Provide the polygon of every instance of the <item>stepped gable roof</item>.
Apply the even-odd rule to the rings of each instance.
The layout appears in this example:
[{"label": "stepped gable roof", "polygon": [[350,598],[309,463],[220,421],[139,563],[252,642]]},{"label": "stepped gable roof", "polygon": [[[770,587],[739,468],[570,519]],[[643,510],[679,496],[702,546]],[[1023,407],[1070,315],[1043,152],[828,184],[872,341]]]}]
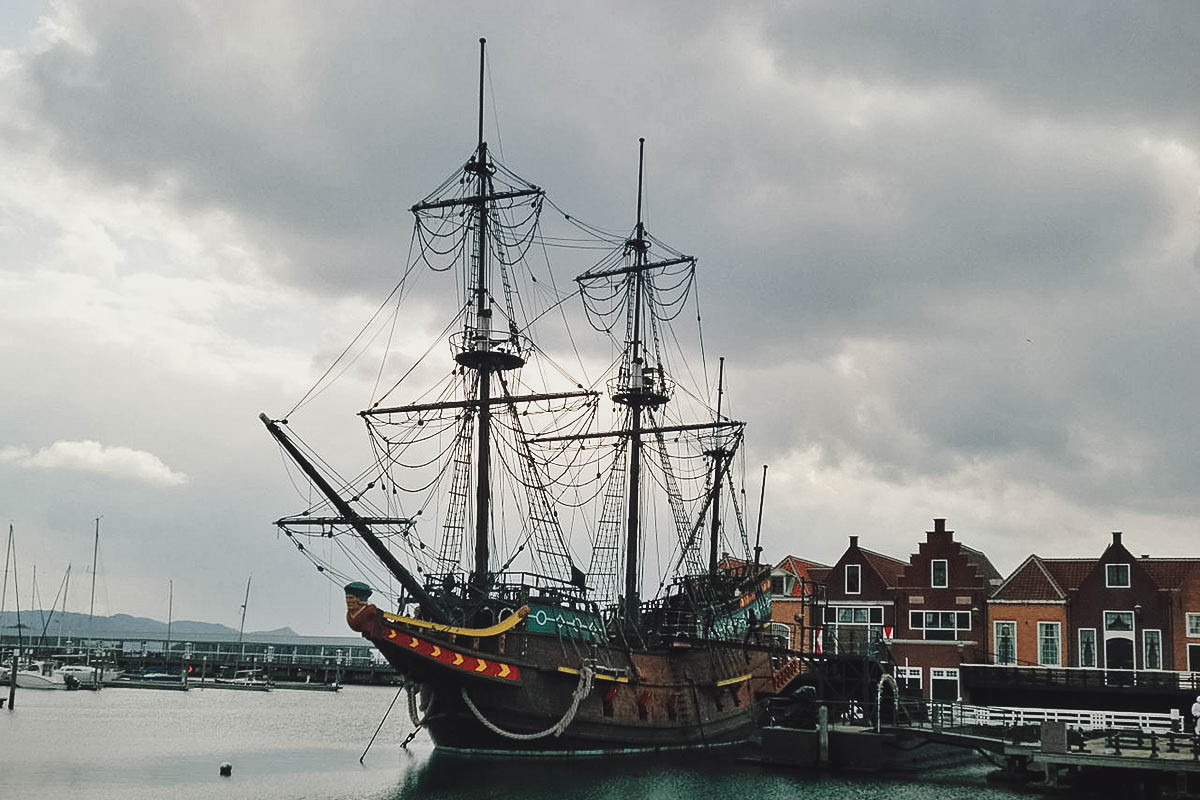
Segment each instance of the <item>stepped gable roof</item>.
[{"label": "stepped gable roof", "polygon": [[1005,601],[1066,601],[1066,593],[1052,574],[1042,559],[1035,555],[1030,555],[997,589],[989,599]]},{"label": "stepped gable roof", "polygon": [[901,576],[908,565],[908,561],[904,561],[873,551],[859,547],[859,552],[861,552],[864,558],[880,576],[890,588],[897,585]]},{"label": "stepped gable roof", "polygon": [[959,543],[962,551],[967,555],[968,559],[976,568],[981,576],[987,581],[994,584],[999,582],[1004,578],[990,560],[983,552]]}]

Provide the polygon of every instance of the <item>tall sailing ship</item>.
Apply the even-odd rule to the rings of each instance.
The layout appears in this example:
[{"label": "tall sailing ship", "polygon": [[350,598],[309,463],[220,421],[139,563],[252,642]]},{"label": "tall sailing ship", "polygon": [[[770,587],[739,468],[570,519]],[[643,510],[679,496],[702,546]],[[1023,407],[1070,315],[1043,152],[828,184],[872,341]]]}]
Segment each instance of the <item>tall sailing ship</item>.
[{"label": "tall sailing ship", "polygon": [[[439,748],[455,751],[584,754],[699,748],[741,742],[750,735],[755,696],[771,686],[771,646],[761,630],[770,616],[768,572],[751,559],[743,518],[744,495],[732,480],[745,425],[722,414],[719,377],[716,408],[692,420],[675,413],[679,391],[669,366],[677,338],[671,324],[694,294],[695,260],[649,234],[642,218],[644,142],[639,145],[636,223],[630,235],[614,237],[563,214],[576,232],[573,239],[545,236],[539,221],[548,196],[497,161],[484,138],[484,43],[481,39],[478,138],[473,155],[432,193],[414,206],[416,254],[404,276],[421,267],[458,272],[461,305],[446,331],[452,357],[441,382],[402,405],[391,405],[419,369],[415,367],[362,411],[375,458],[372,466],[353,479],[341,479],[297,437],[287,419],[259,418],[321,496],[320,504],[276,522],[321,573],[345,586],[348,624],[375,645],[409,687],[410,711]],[[566,375],[531,338],[533,323],[581,300],[590,327],[607,338],[611,362],[602,379],[553,385],[554,375]],[[606,251],[604,257],[575,278],[576,290],[555,295],[527,262],[558,246]],[[551,299],[525,301],[520,290],[545,291]],[[345,553],[341,566],[321,551]],[[569,325],[558,347],[574,343]]]}]

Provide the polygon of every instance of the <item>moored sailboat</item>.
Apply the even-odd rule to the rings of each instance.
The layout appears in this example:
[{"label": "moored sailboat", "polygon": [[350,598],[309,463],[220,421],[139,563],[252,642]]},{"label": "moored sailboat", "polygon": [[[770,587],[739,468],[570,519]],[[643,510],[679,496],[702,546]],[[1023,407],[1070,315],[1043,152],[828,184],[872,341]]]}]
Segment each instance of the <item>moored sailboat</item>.
[{"label": "moored sailboat", "polygon": [[[608,255],[576,278],[589,322],[620,349],[607,380],[532,388],[525,376],[546,354],[531,340],[516,270],[535,242],[546,193],[497,162],[484,137],[481,39],[479,136],[470,159],[414,208],[422,261],[436,270],[459,267],[463,294],[452,346],[453,368],[434,399],[389,406],[381,396],[361,415],[371,435],[377,465],[354,482],[334,478],[280,421],[260,415],[269,431],[325,499],[322,505],[277,523],[327,576],[355,577],[316,556],[311,539],[355,536],[387,571],[374,585],[399,583],[395,614],[370,602],[374,589],[358,579],[345,583],[348,625],[373,642],[410,687],[410,711],[440,748],[451,750],[589,754],[708,747],[746,740],[757,689],[770,683],[770,641],[757,632],[770,615],[768,575],[751,568],[737,492],[729,480],[745,425],[714,410],[706,420],[671,415],[676,384],[668,368],[666,328],[690,295],[696,261],[648,234],[642,216],[643,149],[639,148],[637,216],[632,235],[607,241]],[[649,510],[661,507],[671,543],[655,594],[644,598],[648,539],[659,520]],[[718,564],[720,544],[731,540],[720,511],[728,491],[744,567],[732,571]],[[589,535],[590,557],[585,572],[559,517],[566,510]],[[440,512],[440,541],[431,547],[419,534],[419,516],[430,507]],[[600,392],[584,386],[605,385],[616,424],[597,430]],[[438,461],[428,481],[404,477]],[[416,513],[402,514],[404,497],[418,497]],[[690,450],[681,475],[677,451]],[[651,489],[661,489],[661,506],[650,501]],[[529,415],[550,421],[536,428]]]}]

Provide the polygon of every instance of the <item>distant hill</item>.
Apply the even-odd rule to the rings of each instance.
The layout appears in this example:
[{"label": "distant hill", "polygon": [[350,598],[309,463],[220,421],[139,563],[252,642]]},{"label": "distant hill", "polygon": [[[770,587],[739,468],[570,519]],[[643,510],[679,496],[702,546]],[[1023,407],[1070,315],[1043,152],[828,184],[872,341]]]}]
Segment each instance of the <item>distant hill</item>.
[{"label": "distant hill", "polygon": [[[89,636],[115,638],[135,638],[141,636],[166,636],[167,623],[150,618],[120,614],[94,617],[89,624],[89,615],[73,612],[53,612],[34,610],[21,612],[21,621],[25,635],[41,635],[45,620],[50,620],[45,634],[51,636],[78,637]],[[172,637],[196,634],[237,637],[238,631],[226,625],[188,620],[174,620],[170,627]],[[15,612],[5,611],[0,617],[0,624],[7,635],[12,635],[17,621]],[[248,636],[297,636],[289,626],[268,631],[247,632]]]}]

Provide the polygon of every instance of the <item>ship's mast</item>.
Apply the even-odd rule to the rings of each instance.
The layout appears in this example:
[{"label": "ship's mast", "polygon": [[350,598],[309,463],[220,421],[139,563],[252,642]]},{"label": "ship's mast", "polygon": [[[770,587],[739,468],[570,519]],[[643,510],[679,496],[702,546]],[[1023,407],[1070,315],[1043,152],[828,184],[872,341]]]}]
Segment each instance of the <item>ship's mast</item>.
[{"label": "ship's mast", "polygon": [[461,349],[454,357],[460,365],[475,372],[477,392],[473,405],[476,409],[474,561],[470,581],[477,596],[486,595],[489,585],[491,487],[490,476],[492,405],[492,374],[521,367],[525,362],[510,338],[494,339],[492,335],[492,302],[489,290],[488,231],[490,210],[494,202],[538,195],[542,192],[535,187],[495,193],[493,179],[494,168],[490,162],[484,132],[485,39],[480,38],[479,100],[477,150],[465,170],[475,174],[475,194],[469,197],[423,202],[412,207],[413,213],[454,206],[468,206],[474,219],[474,227],[473,272],[468,283],[475,293],[472,300],[474,319],[468,319]]},{"label": "ship's mast", "polygon": [[641,394],[644,373],[641,334],[641,314],[644,272],[648,247],[646,240],[642,212],[644,164],[644,138],[639,138],[638,188],[637,199],[637,219],[634,238],[627,243],[634,251],[634,265],[633,320],[628,394],[627,401],[631,414],[630,439],[629,486],[627,496],[627,528],[625,584],[626,620],[636,622],[639,603],[639,573],[638,569],[640,496],[641,436],[643,404]]},{"label": "ship's mast", "polygon": [[[712,487],[709,571],[711,575],[716,575],[718,566],[719,535],[720,531],[721,471],[720,464],[726,455],[726,451],[719,445],[709,452],[713,460],[713,472],[714,482]],[[716,418],[720,420],[723,395],[723,374],[724,360],[722,356],[719,360],[718,391]]]},{"label": "ship's mast", "polygon": [[[485,359],[477,365],[478,397],[480,405],[478,410],[474,561],[471,583],[476,592],[481,595],[487,593],[489,577],[490,450],[491,418],[491,362]],[[480,59],[478,141],[475,167],[478,179],[477,189],[478,203],[475,211],[477,224],[476,327],[477,344],[490,349],[491,311],[487,287],[487,242],[488,196],[491,190],[488,163],[487,144],[484,140],[484,105],[485,39],[480,38]]]}]

